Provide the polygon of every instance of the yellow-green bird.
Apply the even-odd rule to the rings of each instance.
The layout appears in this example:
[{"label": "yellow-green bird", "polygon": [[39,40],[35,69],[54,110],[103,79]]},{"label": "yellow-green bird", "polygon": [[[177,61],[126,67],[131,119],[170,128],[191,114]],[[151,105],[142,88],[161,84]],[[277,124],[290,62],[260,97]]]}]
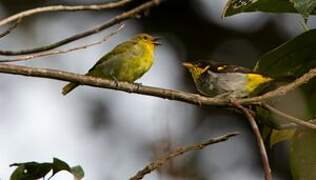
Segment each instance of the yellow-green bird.
[{"label": "yellow-green bird", "polygon": [[215,96],[220,97],[235,98],[239,98],[248,97],[254,95],[261,92],[264,88],[274,80],[270,77],[260,74],[249,69],[241,66],[207,61],[199,61],[195,62],[186,62],[181,65],[188,69],[191,74],[196,87],[199,92],[204,95],[212,97]]},{"label": "yellow-green bird", "polygon": [[[112,50],[101,58],[88,72],[86,75],[90,76],[103,78],[118,81],[133,82],[141,77],[145,73],[150,69],[154,61],[154,52],[156,45],[160,44],[156,41],[159,39],[147,34],[143,33],[137,35],[129,40],[118,45]],[[63,95],[67,94],[75,88],[81,84],[72,82],[63,87],[62,93]]]}]

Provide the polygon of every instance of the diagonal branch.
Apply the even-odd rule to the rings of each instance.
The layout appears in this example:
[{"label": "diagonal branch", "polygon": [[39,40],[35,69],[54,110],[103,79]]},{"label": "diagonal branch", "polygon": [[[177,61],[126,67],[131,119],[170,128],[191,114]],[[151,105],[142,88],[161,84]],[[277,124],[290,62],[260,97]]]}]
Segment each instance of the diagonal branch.
[{"label": "diagonal branch", "polygon": [[235,132],[218,137],[214,138],[212,138],[203,143],[190,145],[191,146],[181,147],[177,148],[166,155],[165,155],[158,159],[152,162],[146,166],[141,170],[137,172],[134,176],[129,179],[131,180],[140,180],[146,175],[159,168],[165,164],[168,161],[172,159],[185,153],[187,153],[191,151],[195,151],[200,150],[212,144],[213,144],[225,141],[234,136],[239,135],[239,133]]},{"label": "diagonal branch", "polygon": [[253,116],[249,110],[238,103],[234,102],[232,104],[243,112],[247,118],[248,121],[256,138],[258,147],[259,147],[259,151],[260,153],[264,171],[265,176],[265,180],[272,180],[272,177],[271,170],[267,153],[264,143],[263,139],[260,132],[257,124]]},{"label": "diagonal branch", "polygon": [[123,29],[124,25],[122,24],[119,28],[109,34],[102,39],[98,41],[87,44],[81,46],[68,49],[64,50],[46,51],[39,53],[18,57],[14,59],[0,59],[0,63],[7,62],[15,62],[32,60],[38,58],[43,57],[60,54],[63,54],[88,48],[92,46],[98,45],[106,41],[113,36]]},{"label": "diagonal branch", "polygon": [[20,18],[15,21],[17,22],[13,22],[15,23],[11,26],[5,31],[0,34],[0,39],[6,36],[12,32],[12,30],[13,30],[19,25],[22,20],[22,18]]},{"label": "diagonal branch", "polygon": [[66,11],[75,11],[94,10],[98,10],[111,9],[123,6],[128,3],[132,1],[133,0],[119,0],[121,1],[105,3],[101,4],[83,5],[76,5],[72,6],[60,5],[49,6],[36,8],[24,11],[8,17],[1,20],[0,22],[0,26],[2,26],[9,23],[17,20],[21,18],[22,18],[36,14],[47,12]]},{"label": "diagonal branch", "polygon": [[266,103],[262,103],[263,108],[265,108],[271,112],[281,116],[285,118],[286,118],[286,120],[300,126],[300,127],[304,127],[312,129],[316,129],[316,124],[312,124],[313,120],[309,121],[305,121],[301,119],[295,117],[287,114],[281,111]]},{"label": "diagonal branch", "polygon": [[86,37],[95,34],[108,28],[114,25],[122,22],[126,20],[134,17],[138,14],[158,4],[160,0],[151,0],[147,2],[140,5],[133,9],[123,13],[98,26],[89,30],[79,33],[64,39],[48,45],[35,48],[31,49],[28,49],[17,51],[0,50],[0,55],[10,56],[23,55],[32,54],[54,49],[69,43]]}]

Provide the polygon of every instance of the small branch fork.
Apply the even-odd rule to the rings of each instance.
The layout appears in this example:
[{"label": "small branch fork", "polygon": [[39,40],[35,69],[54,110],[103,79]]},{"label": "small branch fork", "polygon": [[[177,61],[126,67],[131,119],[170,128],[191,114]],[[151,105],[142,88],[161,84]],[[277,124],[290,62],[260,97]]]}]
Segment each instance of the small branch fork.
[{"label": "small branch fork", "polygon": [[212,144],[218,143],[221,142],[226,141],[232,137],[235,136],[239,135],[239,133],[235,132],[231,133],[229,133],[219,137],[213,138],[210,139],[203,143],[190,145],[191,146],[179,147],[158,159],[145,166],[142,170],[138,171],[134,176],[129,179],[132,180],[139,180],[143,179],[144,176],[159,168],[165,164],[168,161],[176,157],[189,152],[191,151],[195,151],[200,150]]}]

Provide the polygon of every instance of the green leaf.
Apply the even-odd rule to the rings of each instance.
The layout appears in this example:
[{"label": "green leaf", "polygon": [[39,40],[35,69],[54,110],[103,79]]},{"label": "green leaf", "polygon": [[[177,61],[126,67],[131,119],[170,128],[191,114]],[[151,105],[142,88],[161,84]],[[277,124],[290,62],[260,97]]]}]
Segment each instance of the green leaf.
[{"label": "green leaf", "polygon": [[52,170],[53,172],[51,176],[48,179],[52,178],[55,174],[61,171],[65,170],[74,175],[75,179],[76,180],[81,180],[84,176],[84,172],[81,166],[76,166],[72,168],[65,162],[57,158],[53,158],[53,163],[46,163],[31,162],[19,163],[15,163],[9,166],[18,166],[15,170],[11,175],[10,180],[34,180],[38,179],[43,178]]},{"label": "green leaf", "polygon": [[9,166],[17,166],[17,167],[10,177],[10,180],[34,180],[45,177],[45,176],[52,168],[51,163],[43,163],[31,162],[28,162],[24,163],[16,163]]},{"label": "green leaf", "polygon": [[315,180],[316,178],[316,131],[312,130],[304,129],[299,129],[293,138],[290,153],[291,170],[292,172],[293,180]]},{"label": "green leaf", "polygon": [[277,13],[292,12],[297,12],[296,10],[288,0],[228,0],[223,11],[223,16],[225,17],[234,15],[239,13],[246,12],[254,12],[258,11],[265,12]]},{"label": "green leaf", "polygon": [[75,179],[76,180],[81,180],[84,176],[84,171],[82,167],[80,166],[75,166],[71,168],[71,173],[74,175]]},{"label": "green leaf", "polygon": [[[316,30],[309,30],[293,39],[270,51],[261,57],[257,63],[255,71],[265,74],[277,79],[288,76],[299,77],[311,69],[316,67]],[[290,140],[291,143],[290,148],[290,157],[291,169],[294,180],[312,180],[316,179],[316,131],[300,128],[296,130],[294,135]],[[316,82],[315,79],[300,88],[301,94],[301,98],[295,99],[288,98],[293,91],[282,98],[282,100],[278,100],[275,102],[282,103],[276,107],[284,112],[304,120],[312,119],[316,113],[315,100],[316,99],[315,92]],[[283,139],[291,137],[292,136],[284,135],[276,135],[272,136],[271,142],[275,143]],[[293,108],[288,110],[284,110],[292,106]]]},{"label": "green leaf", "polygon": [[292,139],[293,135],[294,136],[296,129],[287,129],[283,130],[272,130],[271,136],[270,139],[270,147],[271,147],[276,144],[278,143]]},{"label": "green leaf", "polygon": [[228,0],[225,7],[223,11],[223,16],[225,17],[234,15],[239,13],[248,12],[254,12],[258,11],[272,13],[299,13],[305,18],[306,18],[311,14],[315,14],[316,12],[315,10],[316,4],[315,0]]},{"label": "green leaf", "polygon": [[277,78],[288,77],[298,77],[302,75],[308,71],[312,68],[316,67],[316,29],[310,30],[305,32],[291,40],[268,52],[261,57],[258,61],[256,65],[254,70],[265,74],[277,79]]},{"label": "green leaf", "polygon": [[308,16],[312,13],[316,6],[316,1],[314,0],[291,0],[293,3],[295,8],[304,18],[308,18]]},{"label": "green leaf", "polygon": [[71,169],[69,165],[65,162],[57,158],[54,158],[53,161],[52,166],[53,172],[52,176],[53,176],[60,171],[65,170],[69,172],[71,172]]}]

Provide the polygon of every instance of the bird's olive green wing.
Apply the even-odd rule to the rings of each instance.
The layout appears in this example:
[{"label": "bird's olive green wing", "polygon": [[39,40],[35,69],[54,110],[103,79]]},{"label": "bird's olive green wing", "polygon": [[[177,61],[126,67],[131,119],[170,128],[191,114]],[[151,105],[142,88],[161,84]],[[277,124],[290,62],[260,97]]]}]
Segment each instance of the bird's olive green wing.
[{"label": "bird's olive green wing", "polygon": [[98,65],[107,61],[111,59],[114,59],[115,57],[123,55],[123,54],[128,52],[132,50],[136,43],[137,42],[131,41],[127,41],[118,45],[108,53],[99,59],[97,62],[89,71],[90,72]]}]

